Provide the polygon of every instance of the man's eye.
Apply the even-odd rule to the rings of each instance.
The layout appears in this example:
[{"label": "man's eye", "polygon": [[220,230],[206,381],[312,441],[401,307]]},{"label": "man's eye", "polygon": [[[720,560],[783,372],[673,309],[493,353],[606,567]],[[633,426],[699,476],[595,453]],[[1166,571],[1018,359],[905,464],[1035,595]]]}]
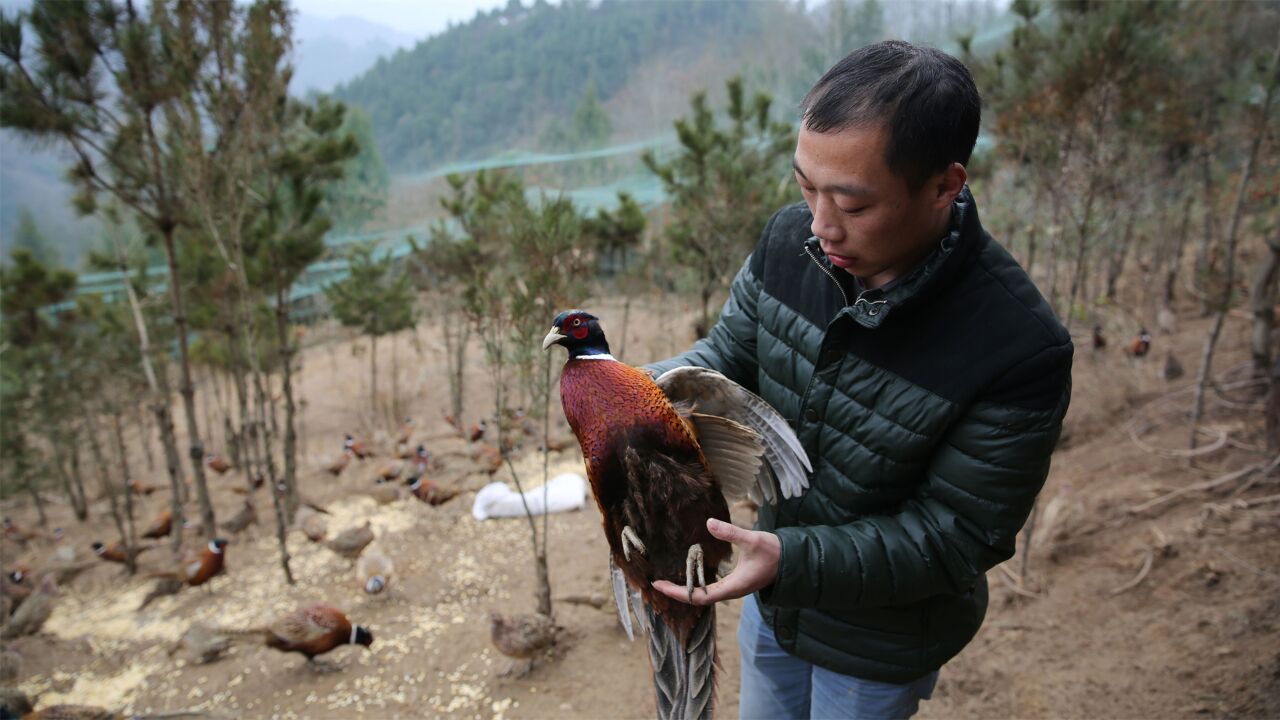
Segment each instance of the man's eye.
[{"label": "man's eye", "polygon": [[861,207],[849,209],[841,208],[842,212],[849,215],[859,215],[867,209],[866,205]]}]

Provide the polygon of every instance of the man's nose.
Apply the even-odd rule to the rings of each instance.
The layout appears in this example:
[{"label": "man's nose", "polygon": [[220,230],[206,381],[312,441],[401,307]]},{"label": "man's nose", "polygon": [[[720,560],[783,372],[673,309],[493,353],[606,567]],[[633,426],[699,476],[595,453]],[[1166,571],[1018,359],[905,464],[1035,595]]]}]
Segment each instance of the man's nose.
[{"label": "man's nose", "polygon": [[813,216],[813,221],[811,225],[811,230],[813,234],[830,242],[840,242],[844,237],[843,229],[838,220],[839,210],[832,199],[818,195],[812,208]]}]

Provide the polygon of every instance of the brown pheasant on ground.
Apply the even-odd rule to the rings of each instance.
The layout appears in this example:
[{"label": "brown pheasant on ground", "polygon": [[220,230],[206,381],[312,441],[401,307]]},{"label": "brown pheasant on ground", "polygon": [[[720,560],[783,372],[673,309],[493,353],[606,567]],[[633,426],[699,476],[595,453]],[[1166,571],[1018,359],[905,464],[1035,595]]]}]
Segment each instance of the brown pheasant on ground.
[{"label": "brown pheasant on ground", "polygon": [[260,637],[266,646],[284,652],[296,652],[306,656],[309,665],[315,667],[315,658],[345,644],[371,646],[373,637],[369,629],[352,623],[343,612],[331,606],[319,604],[292,611],[279,617],[266,627],[229,631],[238,635]]},{"label": "brown pheasant on ground", "polygon": [[297,525],[311,542],[321,543],[327,535],[327,518],[308,507],[304,506],[299,508],[295,521]]},{"label": "brown pheasant on ground", "polygon": [[237,534],[243,531],[250,525],[258,522],[255,505],[251,499],[246,498],[243,507],[233,516],[228,520],[222,523],[221,527],[229,533],[233,534]]},{"label": "brown pheasant on ground", "polygon": [[218,660],[230,647],[232,643],[232,637],[228,634],[206,625],[197,623],[192,625],[172,647],[167,653],[170,657],[180,650],[186,650],[191,662],[198,664],[206,664]]},{"label": "brown pheasant on ground", "polygon": [[459,493],[457,489],[449,490],[443,489],[432,481],[424,477],[419,477],[410,484],[409,491],[419,500],[433,506],[439,506],[456,497]]},{"label": "brown pheasant on ground", "polygon": [[[515,659],[527,661],[527,665],[518,676],[523,677],[532,670],[535,658],[538,654],[554,645],[559,630],[550,617],[540,614],[528,614],[506,617],[492,611],[489,616],[491,640],[496,648],[505,655]],[[510,669],[502,674],[511,674]]]},{"label": "brown pheasant on ground", "polygon": [[125,564],[132,558],[135,562],[137,557],[153,547],[153,545],[141,546],[126,548],[117,542],[108,546],[100,542],[94,542],[91,546],[95,554],[102,560],[115,563]]},{"label": "brown pheasant on ground", "polygon": [[167,537],[170,533],[172,529],[172,511],[169,509],[164,509],[151,524],[151,526],[140,536],[147,539],[156,539]]},{"label": "brown pheasant on ground", "polygon": [[372,595],[381,593],[387,588],[394,572],[394,565],[388,557],[380,553],[375,552],[366,554],[360,557],[356,567],[356,573],[363,589],[367,593]]},{"label": "brown pheasant on ground", "polygon": [[189,548],[183,551],[178,568],[171,572],[154,573],[149,576],[160,580],[145,598],[137,610],[142,610],[154,600],[163,596],[175,594],[187,585],[193,587],[203,585],[214,577],[225,573],[225,550],[228,544],[225,539],[215,538],[199,551]]},{"label": "brown pheasant on ground", "polygon": [[0,631],[0,640],[8,640],[33,634],[39,631],[52,613],[55,600],[58,593],[57,586],[52,578],[45,576],[41,581],[39,586],[20,606]]},{"label": "brown pheasant on ground", "polygon": [[366,521],[362,526],[345,530],[326,543],[326,547],[345,558],[354,560],[360,556],[368,545],[375,539],[370,522]]},{"label": "brown pheasant on ground", "polygon": [[212,454],[206,454],[204,462],[207,467],[221,476],[234,468],[229,462],[222,458]]}]

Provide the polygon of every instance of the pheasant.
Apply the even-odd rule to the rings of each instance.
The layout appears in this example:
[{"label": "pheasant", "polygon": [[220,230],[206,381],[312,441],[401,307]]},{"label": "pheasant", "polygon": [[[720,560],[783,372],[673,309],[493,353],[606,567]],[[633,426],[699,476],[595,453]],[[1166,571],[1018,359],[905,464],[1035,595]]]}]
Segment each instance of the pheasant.
[{"label": "pheasant", "polygon": [[172,529],[172,511],[169,509],[164,509],[156,518],[151,525],[140,537],[148,539],[156,539],[167,537],[170,533]]},{"label": "pheasant", "polygon": [[170,649],[167,654],[171,657],[180,650],[185,649],[191,660],[196,664],[207,664],[218,660],[230,647],[232,643],[231,636],[207,625],[197,623],[192,625]]},{"label": "pheasant", "polygon": [[26,530],[16,524],[8,517],[3,517],[3,532],[5,538],[17,542],[23,546],[32,539],[54,539],[49,534],[36,530]]},{"label": "pheasant", "polygon": [[677,368],[654,380],[648,373],[615,360],[596,316],[577,310],[559,314],[541,346],[563,345],[570,353],[561,375],[560,392],[565,415],[580,444],[610,550],[610,568],[616,604],[628,636],[633,635],[628,604],[635,609],[641,628],[648,631],[659,718],[701,718],[711,715],[715,660],[715,606],[697,607],[672,600],[651,586],[659,578],[684,586],[692,599],[695,586],[705,586],[731,552],[730,544],[713,536],[707,528],[708,517],[729,522],[728,503],[744,497],[771,502],[803,494],[811,467],[800,442],[785,420],[761,399],[715,371],[694,367]]},{"label": "pheasant", "polygon": [[344,446],[342,453],[326,468],[327,472],[335,477],[339,476],[346,468],[349,464],[353,453],[352,449],[348,446]]},{"label": "pheasant", "polygon": [[416,449],[412,457],[413,462],[406,479],[410,483],[423,476],[427,470],[433,463],[432,454],[426,449],[425,444],[419,444]]},{"label": "pheasant", "polygon": [[373,641],[373,636],[369,629],[352,623],[344,613],[336,608],[321,603],[289,612],[277,618],[268,626],[243,630],[229,631],[237,635],[260,637],[266,646],[284,652],[296,652],[306,656],[309,665],[315,668],[315,657],[325,654],[342,645],[348,644],[369,647]]},{"label": "pheasant", "polygon": [[508,618],[492,611],[489,616],[490,622],[490,633],[493,644],[503,654],[518,660],[527,660],[527,667],[517,676],[524,677],[532,670],[534,659],[540,652],[553,646],[559,629],[549,616],[541,614],[524,614]]},{"label": "pheasant", "polygon": [[137,610],[142,610],[157,598],[175,594],[187,585],[193,587],[203,585],[214,577],[225,572],[225,549],[228,543],[225,539],[215,538],[197,553],[194,549],[187,549],[183,551],[178,569],[171,572],[154,573],[149,576],[159,580],[142,602]]},{"label": "pheasant", "polygon": [[246,498],[242,509],[229,519],[221,524],[222,529],[231,534],[238,534],[246,529],[249,525],[258,523],[258,519],[255,505],[251,499]]},{"label": "pheasant", "polygon": [[468,432],[468,438],[470,442],[476,442],[482,439],[487,431],[487,420],[482,418],[477,424],[472,425]]},{"label": "pheasant", "polygon": [[1137,335],[1135,335],[1130,344],[1130,352],[1133,357],[1143,357],[1149,352],[1151,341],[1151,336],[1145,327],[1142,327]]},{"label": "pheasant", "polygon": [[379,505],[387,505],[395,502],[399,500],[403,497],[403,492],[402,488],[395,484],[387,481],[381,478],[376,478],[374,487],[367,492]]},{"label": "pheasant", "polygon": [[384,480],[390,481],[398,479],[404,471],[404,462],[393,462],[382,466],[379,470],[378,477]]},{"label": "pheasant", "polygon": [[212,454],[207,454],[204,459],[206,467],[220,475],[220,476],[234,468],[227,460]]},{"label": "pheasant", "polygon": [[127,484],[128,490],[135,495],[139,495],[147,497],[156,492],[166,488],[160,485],[151,485],[145,484],[136,479],[132,479]]},{"label": "pheasant", "polygon": [[356,570],[356,574],[365,593],[373,595],[381,593],[389,585],[394,569],[394,565],[388,557],[380,553],[367,553],[358,559]]},{"label": "pheasant", "polygon": [[354,560],[360,556],[368,545],[372,543],[375,538],[369,520],[362,526],[345,530],[326,543],[326,547],[345,558]]},{"label": "pheasant", "polygon": [[357,458],[362,460],[374,455],[372,449],[363,442],[355,439],[352,435],[346,433],[344,443],[344,448],[348,449]]},{"label": "pheasant", "polygon": [[296,523],[303,533],[310,541],[319,543],[323,541],[327,534],[327,521],[323,514],[319,513],[307,506],[302,506],[299,510],[295,519]]},{"label": "pheasant", "polygon": [[41,580],[40,584],[11,616],[0,632],[0,640],[9,640],[39,632],[52,613],[55,598],[58,593],[57,585],[51,577],[46,576]]},{"label": "pheasant", "polygon": [[139,555],[155,546],[137,546],[128,549],[117,543],[108,546],[100,542],[94,542],[91,546],[95,554],[104,561],[125,564],[131,559],[135,560]]},{"label": "pheasant", "polygon": [[420,477],[412,482],[409,487],[410,492],[419,500],[433,506],[442,505],[455,497],[459,494],[457,490],[444,490],[430,480],[424,477]]},{"label": "pheasant", "polygon": [[415,424],[411,417],[405,417],[397,437],[397,445],[403,445],[408,444],[412,436]]}]

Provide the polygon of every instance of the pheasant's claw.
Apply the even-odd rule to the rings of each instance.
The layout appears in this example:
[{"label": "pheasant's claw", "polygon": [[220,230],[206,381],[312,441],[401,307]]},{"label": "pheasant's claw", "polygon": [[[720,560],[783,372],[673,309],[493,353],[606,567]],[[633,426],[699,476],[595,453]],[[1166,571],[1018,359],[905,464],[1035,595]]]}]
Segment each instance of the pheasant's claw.
[{"label": "pheasant's claw", "polygon": [[[692,544],[689,549],[686,562],[686,587],[690,602],[693,602],[693,594],[695,587],[703,587],[707,586],[705,577],[704,554],[700,544]],[[694,580],[696,571],[697,582],[696,586]]]},{"label": "pheasant's claw", "polygon": [[625,559],[629,562],[631,559],[631,548],[633,547],[642,555],[648,554],[645,546],[633,529],[629,526],[624,526],[621,533],[621,542]]}]

